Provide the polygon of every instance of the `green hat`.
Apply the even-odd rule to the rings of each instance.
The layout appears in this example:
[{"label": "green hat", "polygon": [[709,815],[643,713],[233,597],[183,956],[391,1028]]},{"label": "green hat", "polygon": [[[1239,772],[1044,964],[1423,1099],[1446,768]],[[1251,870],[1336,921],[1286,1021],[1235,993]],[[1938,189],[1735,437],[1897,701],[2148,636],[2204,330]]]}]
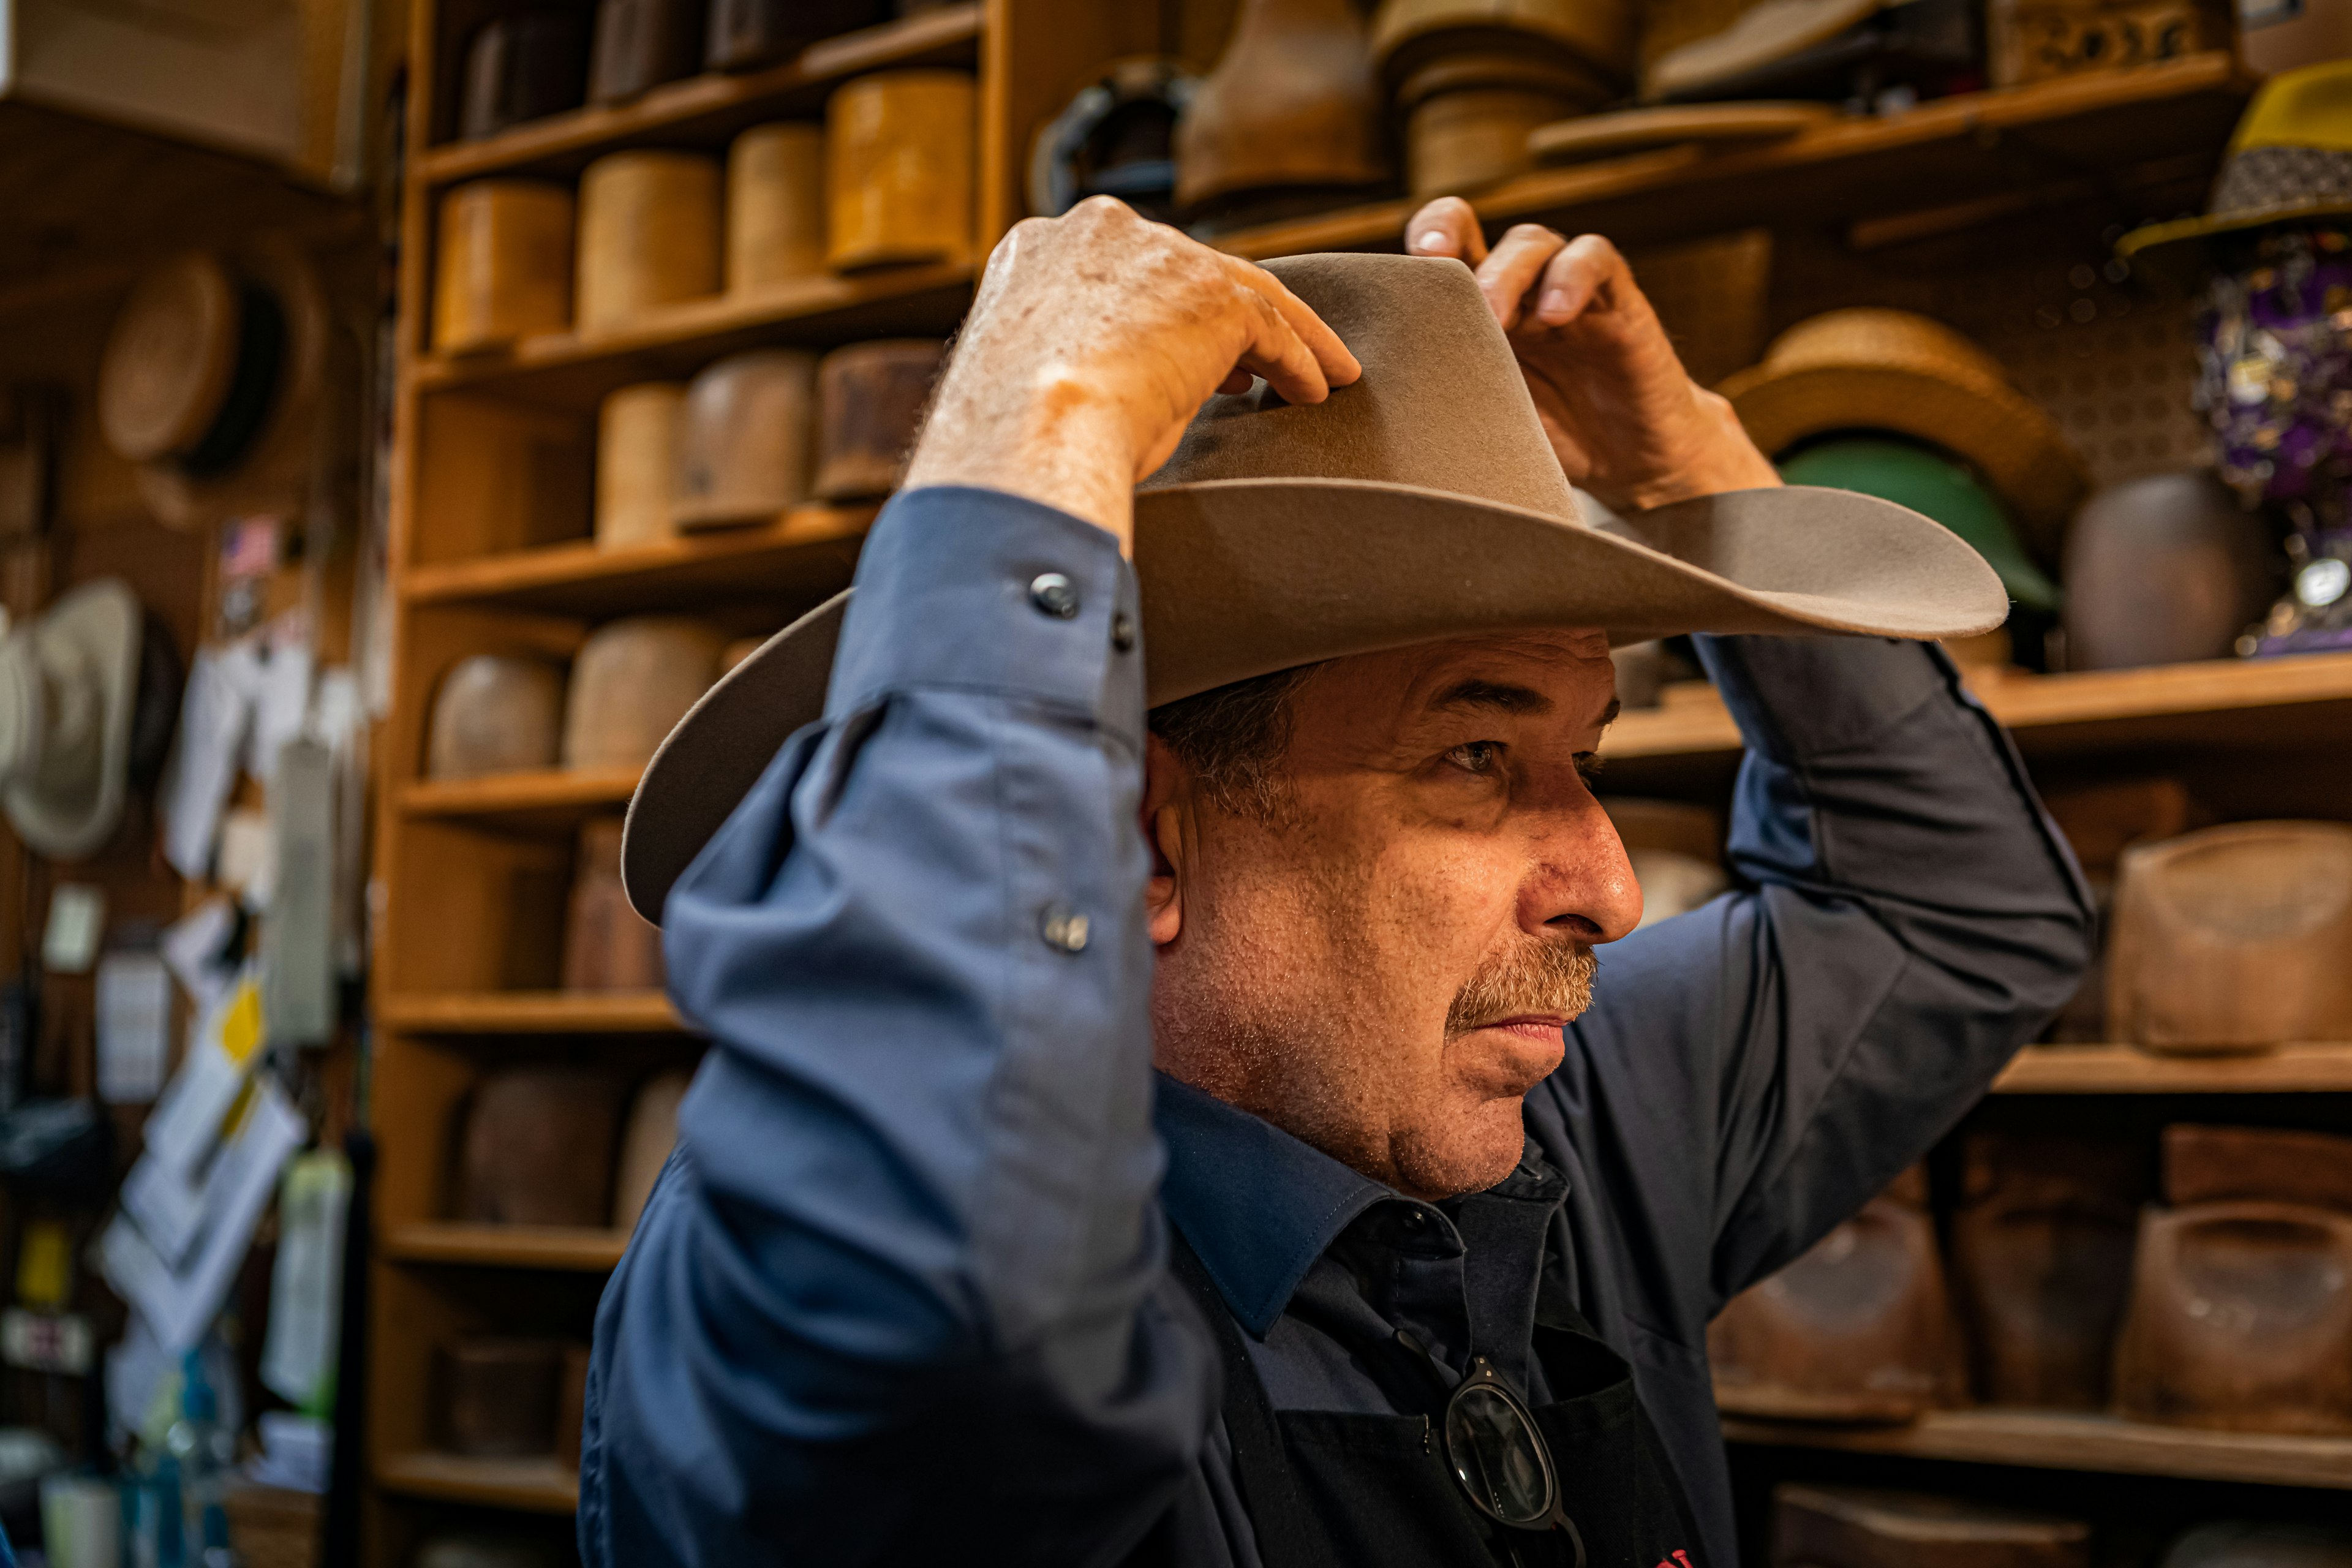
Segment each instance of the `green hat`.
[{"label": "green hat", "polygon": [[1937,521],[1970,545],[1992,566],[2013,602],[2033,609],[2055,613],[2061,604],[2061,591],[2024,552],[2006,509],[1966,464],[1925,445],[1897,437],[1864,435],[1832,437],[1802,448],[1779,464],[1783,479],[1790,484],[1847,489],[1896,502]]}]

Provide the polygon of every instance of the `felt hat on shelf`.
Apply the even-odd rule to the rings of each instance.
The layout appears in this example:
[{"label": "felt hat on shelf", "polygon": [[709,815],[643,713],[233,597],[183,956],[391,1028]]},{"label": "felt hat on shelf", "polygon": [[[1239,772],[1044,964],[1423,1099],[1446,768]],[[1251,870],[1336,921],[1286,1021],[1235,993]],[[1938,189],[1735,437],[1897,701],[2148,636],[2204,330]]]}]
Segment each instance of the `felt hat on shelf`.
[{"label": "felt hat on shelf", "polygon": [[[1579,503],[1548,440],[1510,346],[1465,266],[1456,259],[1348,254],[1277,258],[1268,268],[1340,335],[1364,366],[1361,379],[1316,405],[1290,405],[1264,387],[1209,399],[1170,460],[1137,493],[1134,558],[1141,586],[1148,703],[1160,705],[1240,679],[1339,657],[1486,633],[1563,626],[1602,627],[1619,643],[1698,630],[1799,635],[1824,631],[1920,638],[1974,636],[2004,621],[2008,596],[1984,559],[1946,529],[1894,503],[1844,491],[1777,488],[1709,496],[1617,518]],[[721,825],[793,731],[821,715],[835,642],[852,595],[845,593],[786,628],[714,686],[671,733],[645,773],[630,809],[623,867],[632,903],[656,921],[672,882]]]},{"label": "felt hat on shelf", "polygon": [[1979,65],[1972,8],[1965,0],[1704,0],[1696,5],[1684,2],[1662,6],[1664,16],[1651,18],[1643,55],[1640,97],[1646,102],[1789,97],[1847,100],[1874,82],[1880,88],[1907,83],[1932,94],[1973,82]]},{"label": "felt hat on shelf", "polygon": [[2257,90],[2232,134],[2205,215],[2140,226],[2117,240],[2116,252],[2128,260],[2179,273],[2203,260],[2204,242],[2218,236],[2291,222],[2352,215],[2352,60],[2336,60],[2273,76]]},{"label": "felt hat on shelf", "polygon": [[28,848],[56,860],[83,859],[104,846],[121,819],[128,789],[140,680],[142,613],[136,596],[121,579],[102,578],[75,587],[34,618],[0,637],[0,808]]},{"label": "felt hat on shelf", "polygon": [[257,501],[256,489],[308,470],[307,437],[327,373],[331,324],[323,289],[307,259],[289,247],[264,244],[240,253],[191,251],[158,265],[140,279],[113,322],[101,360],[97,400],[100,431],[111,450],[137,465],[137,488],[160,520],[173,527],[196,528]]},{"label": "felt hat on shelf", "polygon": [[1760,362],[1720,384],[1750,437],[1766,454],[1779,458],[1803,441],[1835,433],[1889,432],[1929,443],[1967,460],[2009,509],[2035,560],[2048,566],[2057,563],[2069,517],[2091,487],[2087,468],[2052,416],[2012,385],[1996,360],[1961,334],[1924,316],[1891,310],[1859,308],[1830,311],[1798,323],[1773,341]]}]

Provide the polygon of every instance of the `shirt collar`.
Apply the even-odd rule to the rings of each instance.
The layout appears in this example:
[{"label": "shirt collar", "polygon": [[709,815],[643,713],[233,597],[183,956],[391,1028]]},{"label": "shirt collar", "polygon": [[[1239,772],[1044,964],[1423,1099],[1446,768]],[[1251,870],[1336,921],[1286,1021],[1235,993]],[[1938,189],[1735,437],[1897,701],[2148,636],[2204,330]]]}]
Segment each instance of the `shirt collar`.
[{"label": "shirt collar", "polygon": [[1262,1338],[1289,1302],[1304,1275],[1345,1227],[1370,1206],[1399,1195],[1263,1120],[1160,1072],[1154,1117],[1170,1155],[1160,1199],[1164,1211],[1198,1256],[1234,1316],[1254,1337]]}]

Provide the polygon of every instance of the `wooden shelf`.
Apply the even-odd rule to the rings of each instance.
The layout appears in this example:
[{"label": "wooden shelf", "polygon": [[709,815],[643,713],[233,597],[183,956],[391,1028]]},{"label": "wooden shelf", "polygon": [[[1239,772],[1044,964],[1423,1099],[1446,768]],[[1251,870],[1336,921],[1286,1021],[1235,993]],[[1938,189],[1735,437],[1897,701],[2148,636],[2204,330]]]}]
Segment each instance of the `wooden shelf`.
[{"label": "wooden shelf", "polygon": [[743,349],[790,341],[820,347],[887,335],[946,336],[955,329],[969,304],[973,266],[960,262],[892,268],[845,277],[824,275],[790,280],[755,293],[714,295],[649,310],[626,327],[595,334],[544,333],[480,354],[424,356],[412,366],[409,385],[425,395],[478,390],[557,406],[586,410],[616,386],[649,379],[683,379],[716,357]]},{"label": "wooden shelf", "polygon": [[416,1452],[386,1457],[376,1465],[376,1484],[388,1490],[410,1496],[511,1510],[566,1514],[577,1510],[578,1480],[576,1469],[551,1458],[485,1458],[431,1452]]},{"label": "wooden shelf", "polygon": [[[2266,746],[2352,737],[2352,654],[2338,653],[2259,660],[2221,660],[2133,669],[2046,676],[1999,675],[1972,681],[1973,689],[1992,713],[2011,729],[2029,757],[2131,747],[2180,744]],[[1664,708],[1627,713],[1612,725],[1601,748],[1606,757],[1634,759],[1735,752],[1741,747],[1738,730],[1718,699],[1707,692],[1680,694]]]},{"label": "wooden shelf", "polygon": [[849,584],[863,538],[879,507],[813,505],[797,509],[771,523],[704,532],[638,546],[604,549],[589,540],[410,568],[401,584],[408,602],[420,605],[481,604],[593,617],[615,614],[708,607],[716,597],[756,597],[770,605],[809,608]]},{"label": "wooden shelf", "polygon": [[2181,1057],[2153,1056],[2127,1045],[2036,1046],[2022,1051],[1995,1082],[1993,1092],[2010,1094],[2138,1094],[2352,1092],[2352,1042],[2290,1044],[2259,1055]]},{"label": "wooden shelf", "polygon": [[2352,1437],[2313,1437],[2217,1432],[2142,1424],[2086,1413],[2000,1409],[1934,1412],[1910,1426],[1848,1426],[1757,1420],[1726,1415],[1723,1425],[1727,1442],[1754,1445],[1806,1447],[1964,1462],[2078,1471],[2147,1475],[2209,1480],[2352,1489]]},{"label": "wooden shelf", "polygon": [[573,1227],[425,1222],[391,1226],[379,1247],[383,1257],[403,1262],[586,1272],[606,1271],[617,1264],[629,1237],[618,1230]]},{"label": "wooden shelf", "polygon": [[479,826],[538,831],[569,830],[588,817],[625,809],[634,793],[641,771],[634,768],[584,768],[523,771],[457,780],[417,780],[402,786],[396,798],[400,811],[410,818],[466,821]]},{"label": "wooden shelf", "polygon": [[420,1034],[670,1034],[688,1028],[661,991],[594,993],[553,991],[390,994],[377,997],[374,1012],[382,1027]]},{"label": "wooden shelf", "polygon": [[[1769,145],[1715,150],[1687,145],[1531,173],[1470,195],[1488,223],[1533,217],[1605,233],[1622,244],[1652,244],[1759,224],[1801,222],[1912,211],[2103,174],[2161,170],[2168,178],[2210,171],[2255,81],[2228,51],[2211,51],[2168,62],[1937,100],[1895,114],[1851,117]],[[1335,249],[1394,248],[1417,202],[1400,198],[1229,233],[1216,243],[1251,258]]]},{"label": "wooden shelf", "polygon": [[439,186],[491,174],[572,175],[605,150],[641,145],[718,147],[740,130],[766,121],[814,115],[840,80],[877,69],[922,66],[976,67],[983,6],[977,3],[957,5],[820,41],[790,62],[741,75],[710,72],[659,87],[622,106],[585,108],[527,122],[489,138],[436,145],[420,159],[419,176],[426,186]]}]

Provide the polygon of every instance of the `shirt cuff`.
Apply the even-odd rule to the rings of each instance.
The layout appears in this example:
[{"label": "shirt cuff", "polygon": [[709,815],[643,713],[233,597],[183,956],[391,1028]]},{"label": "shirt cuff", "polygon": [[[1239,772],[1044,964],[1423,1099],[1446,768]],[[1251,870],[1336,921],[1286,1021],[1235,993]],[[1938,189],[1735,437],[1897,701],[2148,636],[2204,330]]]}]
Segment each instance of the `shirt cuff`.
[{"label": "shirt cuff", "polygon": [[828,719],[864,708],[889,691],[912,688],[961,689],[1037,701],[1093,722],[1140,746],[1145,718],[1139,595],[1133,572],[1108,531],[1055,508],[999,491],[968,487],[931,487],[903,492],[887,504],[870,531],[860,558],[828,689]]},{"label": "shirt cuff", "polygon": [[1854,637],[1697,636],[1693,640],[1699,657],[1750,748],[1784,765],[1865,746],[1932,699],[1947,694],[1975,707],[1948,657],[1938,644]]}]

